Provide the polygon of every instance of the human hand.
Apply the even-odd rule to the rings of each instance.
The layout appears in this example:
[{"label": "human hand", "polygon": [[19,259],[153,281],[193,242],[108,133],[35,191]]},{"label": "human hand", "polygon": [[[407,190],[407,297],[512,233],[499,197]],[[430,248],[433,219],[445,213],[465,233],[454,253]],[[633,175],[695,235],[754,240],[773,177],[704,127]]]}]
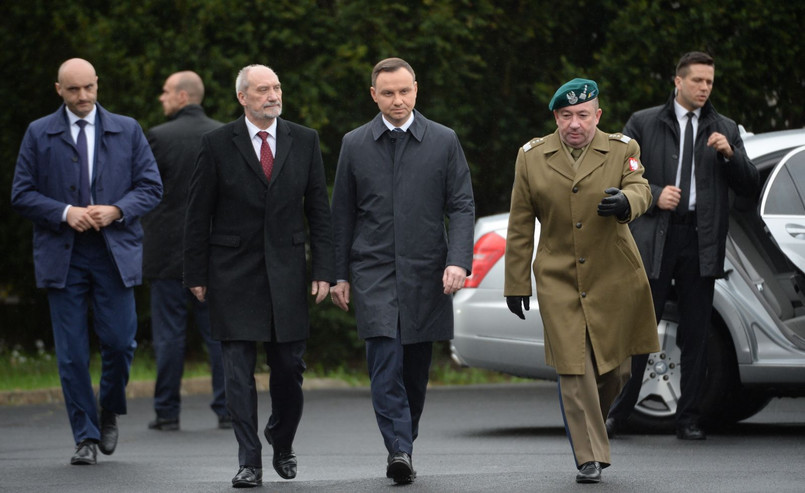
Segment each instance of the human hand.
[{"label": "human hand", "polygon": [[722,154],[725,158],[729,159],[733,156],[734,152],[729,142],[726,137],[722,134],[717,132],[713,132],[708,138],[707,142],[707,146],[712,147],[718,152]]},{"label": "human hand", "polygon": [[319,281],[313,280],[311,286],[311,295],[316,296],[315,303],[318,304],[325,299],[329,291],[330,286],[329,282],[323,281]]},{"label": "human hand", "polygon": [[345,311],[349,311],[350,293],[350,286],[349,282],[343,281],[338,283],[330,288],[331,299],[335,305]]},{"label": "human hand", "polygon": [[463,288],[467,275],[466,269],[456,266],[447,266],[444,271],[443,278],[443,282],[444,294],[453,294],[462,288]]},{"label": "human hand", "polygon": [[122,214],[119,208],[115,206],[105,205],[91,205],[87,207],[89,213],[100,227],[105,227],[122,217]]},{"label": "human hand", "polygon": [[617,219],[622,220],[629,216],[630,208],[628,200],[621,190],[615,187],[610,187],[605,190],[605,193],[611,195],[602,199],[598,206],[598,215],[603,216],[610,216],[614,215]]},{"label": "human hand", "polygon": [[67,222],[70,227],[79,232],[83,232],[88,230],[91,228],[99,231],[101,227],[97,220],[93,217],[88,208],[75,206],[70,206],[67,211]]},{"label": "human hand", "polygon": [[520,318],[525,320],[525,316],[523,312],[523,307],[527,312],[531,308],[529,307],[530,301],[529,297],[525,296],[506,296],[506,300],[509,310]]},{"label": "human hand", "polygon": [[203,302],[205,301],[206,293],[206,286],[194,286],[196,287],[191,287],[189,288],[191,292],[196,298],[198,301]]},{"label": "human hand", "polygon": [[681,189],[672,185],[666,185],[661,192],[658,198],[656,206],[657,207],[663,210],[675,210],[681,199]]}]

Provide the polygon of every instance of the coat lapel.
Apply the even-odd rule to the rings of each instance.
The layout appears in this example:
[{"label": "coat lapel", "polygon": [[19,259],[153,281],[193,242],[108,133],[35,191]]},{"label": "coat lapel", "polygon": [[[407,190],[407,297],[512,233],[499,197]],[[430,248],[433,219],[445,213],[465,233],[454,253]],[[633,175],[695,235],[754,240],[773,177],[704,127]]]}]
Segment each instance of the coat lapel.
[{"label": "coat lapel", "polygon": [[546,161],[549,167],[571,181],[573,180],[575,175],[572,164],[564,151],[563,151],[559,135],[558,130],[546,138],[546,142],[541,146],[546,156]]},{"label": "coat lapel", "polygon": [[609,148],[609,139],[608,134],[596,129],[596,133],[585,154],[581,157],[582,161],[580,162],[574,178],[574,185],[604,164]]},{"label": "coat lapel", "polygon": [[273,165],[272,176],[270,186],[275,182],[288,158],[293,141],[289,126],[282,119],[278,118],[277,121],[277,130],[276,154]]},{"label": "coat lapel", "polygon": [[247,165],[263,183],[264,185],[269,186],[259,160],[257,157],[252,144],[245,121],[245,116],[241,116],[234,126],[233,133],[233,143],[243,157],[244,161]]}]

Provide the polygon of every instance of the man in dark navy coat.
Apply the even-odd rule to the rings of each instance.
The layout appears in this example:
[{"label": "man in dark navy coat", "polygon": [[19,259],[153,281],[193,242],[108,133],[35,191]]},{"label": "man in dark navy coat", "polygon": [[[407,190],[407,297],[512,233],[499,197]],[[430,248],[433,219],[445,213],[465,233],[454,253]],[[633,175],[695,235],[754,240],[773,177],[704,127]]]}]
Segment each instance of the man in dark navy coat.
[{"label": "man in dark navy coat", "polygon": [[[126,414],[126,386],[134,352],[137,323],[133,287],[141,283],[142,233],[140,218],[159,202],[163,190],[156,163],[141,128],[134,119],[108,112],[96,102],[98,85],[95,70],[88,61],[75,58],[61,64],[55,88],[65,103],[56,112],[31,123],[25,133],[16,165],[11,201],[17,211],[34,222],[34,263],[37,287],[47,288],[57,357],[65,402],[76,445],[71,465],[96,464],[97,449],[106,454],[114,452],[117,442],[117,415]],[[100,341],[102,365],[99,399],[96,403],[89,371],[89,342],[88,309],[91,302],[93,315],[93,329]]]},{"label": "man in dark navy coat", "polygon": [[148,428],[158,430],[178,430],[181,404],[181,382],[184,366],[188,305],[192,305],[194,322],[207,347],[211,365],[213,396],[211,407],[217,416],[219,428],[230,428],[232,423],[226,408],[220,342],[211,338],[208,303],[196,300],[182,282],[183,248],[183,233],[189,181],[200,147],[202,135],[221,126],[220,122],[207,117],[201,104],[204,96],[204,85],[199,75],[191,71],[182,71],[170,75],[165,82],[160,98],[165,114],[170,120],[149,130],[147,136],[158,165],[164,188],[163,199],[157,207],[143,218],[144,240],[143,273],[149,284],[153,341],[157,372],[154,395],[154,408],[157,418],[149,423]]},{"label": "man in dark navy coat", "polygon": [[353,294],[359,336],[365,340],[373,403],[377,420],[388,454],[386,475],[398,483],[410,483],[415,477],[411,456],[423,408],[434,341],[453,338],[452,295],[462,287],[471,270],[473,249],[474,203],[469,169],[456,132],[430,120],[414,110],[418,88],[413,69],[403,59],[391,58],[378,62],[373,71],[370,92],[380,111],[374,119],[344,136],[337,170],[332,202],[336,256],[337,285],[331,289],[334,303],[345,311]]},{"label": "man in dark navy coat", "polygon": [[263,434],[274,449],[272,465],[283,479],[296,477],[297,463],[292,444],[303,411],[302,374],[306,366],[302,358],[309,335],[309,317],[307,301],[306,240],[310,238],[312,293],[318,303],[325,298],[334,279],[331,221],[325,177],[317,131],[281,119],[282,89],[276,73],[264,65],[250,65],[241,70],[236,81],[237,97],[246,115],[205,135],[191,180],[185,234],[184,282],[199,300],[209,299],[213,338],[221,340],[226,384],[227,406],[239,446],[239,469],[232,481],[234,487],[253,487],[262,483],[261,444],[258,435],[257,397],[254,376],[257,353],[255,341],[263,343],[271,370],[270,389],[272,412]]}]

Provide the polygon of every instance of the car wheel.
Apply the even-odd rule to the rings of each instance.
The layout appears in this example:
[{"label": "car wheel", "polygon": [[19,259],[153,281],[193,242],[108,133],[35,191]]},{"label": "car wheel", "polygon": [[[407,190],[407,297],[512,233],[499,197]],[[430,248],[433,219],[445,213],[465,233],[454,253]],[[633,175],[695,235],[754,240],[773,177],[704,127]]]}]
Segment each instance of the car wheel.
[{"label": "car wheel", "polygon": [[675,309],[670,311],[666,308],[663,318],[658,325],[658,334],[661,348],[659,352],[650,354],[643,376],[643,381],[637,402],[629,420],[629,425],[644,431],[666,431],[674,429],[675,412],[680,394],[680,381],[681,377],[679,364],[681,352],[676,343],[676,335],[678,324]]},{"label": "car wheel", "polygon": [[726,328],[722,325],[718,325],[711,328],[708,340],[708,372],[703,389],[702,406],[704,425],[710,428],[724,427],[748,418],[762,410],[771,401],[771,396],[765,392],[747,389],[741,384],[737,361],[732,341]]},{"label": "car wheel", "polygon": [[[661,348],[660,352],[651,354],[648,359],[639,396],[628,425],[642,431],[669,432],[675,429],[675,415],[679,398],[681,394],[680,350],[676,342],[678,323],[678,313],[675,303],[668,303],[664,311],[663,318],[658,325],[658,332]],[[732,341],[726,328],[719,324],[708,326],[708,368],[705,382],[702,389],[701,409],[704,423],[711,426],[729,424],[748,418],[763,409],[770,399],[769,395],[748,391],[742,387],[739,377],[736,357]]]}]

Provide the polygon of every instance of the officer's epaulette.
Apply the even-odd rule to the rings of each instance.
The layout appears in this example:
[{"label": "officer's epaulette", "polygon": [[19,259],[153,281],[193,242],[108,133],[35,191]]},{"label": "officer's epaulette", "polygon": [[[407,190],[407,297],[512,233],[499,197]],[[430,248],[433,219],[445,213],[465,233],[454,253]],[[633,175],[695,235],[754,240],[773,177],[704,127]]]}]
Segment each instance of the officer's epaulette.
[{"label": "officer's epaulette", "polygon": [[523,145],[522,148],[524,152],[527,152],[533,148],[544,143],[546,139],[542,138],[535,138]]},{"label": "officer's epaulette", "polygon": [[609,137],[612,140],[618,140],[624,143],[629,143],[632,139],[629,137],[621,133],[617,133],[613,134],[610,134]]}]

